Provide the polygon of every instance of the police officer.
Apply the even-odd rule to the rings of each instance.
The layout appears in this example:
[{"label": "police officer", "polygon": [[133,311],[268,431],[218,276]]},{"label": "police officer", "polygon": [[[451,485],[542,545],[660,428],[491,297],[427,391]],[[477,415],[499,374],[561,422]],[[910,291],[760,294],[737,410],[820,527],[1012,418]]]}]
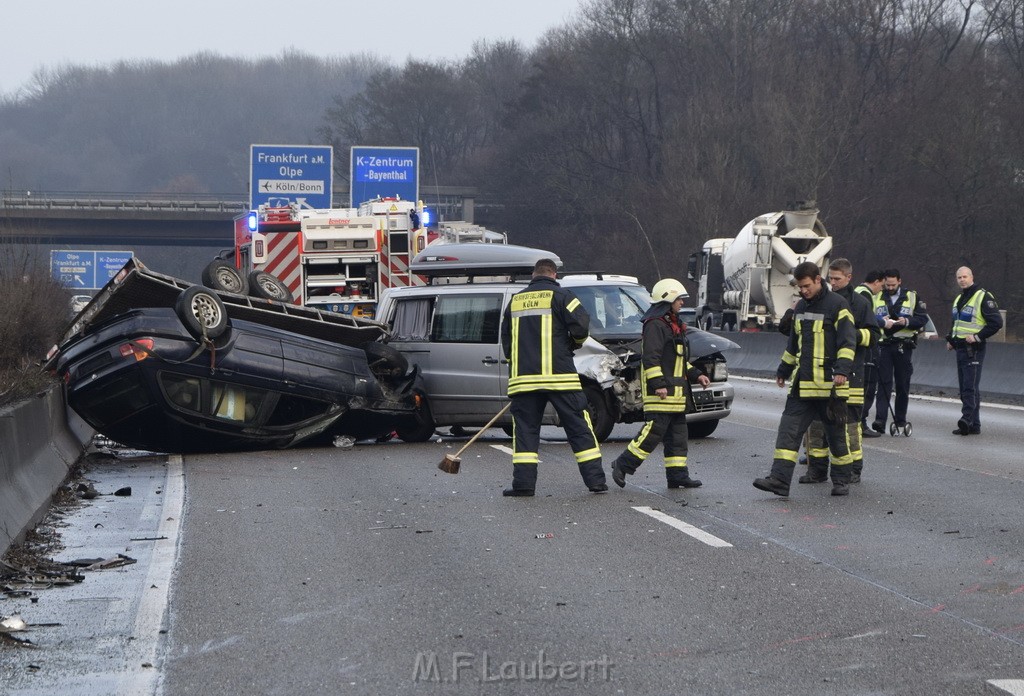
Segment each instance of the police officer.
[{"label": "police officer", "polygon": [[[867,355],[877,344],[880,332],[872,307],[872,302],[862,294],[854,291],[850,283],[852,278],[852,265],[846,258],[837,258],[830,263],[828,271],[828,281],[834,293],[847,301],[854,320],[857,341],[852,371],[848,380],[849,392],[847,403],[849,414],[846,426],[846,434],[851,460],[850,484],[859,482],[863,471],[862,432],[861,417],[864,405],[864,372]],[[807,473],[799,478],[799,483],[818,483],[828,480],[829,457],[823,423],[816,419],[810,427],[807,448],[809,469]]]},{"label": "police officer", "polygon": [[508,388],[513,419],[513,480],[511,488],[503,490],[504,496],[534,496],[536,484],[541,421],[547,402],[552,404],[564,428],[584,482],[590,491],[600,493],[608,490],[602,465],[601,454],[586,407],[587,403],[573,359],[573,352],[582,346],[589,334],[589,317],[576,295],[558,285],[556,263],[550,259],[540,259],[535,265],[531,282],[524,290],[514,295],[505,310],[502,328],[502,346],[510,361],[510,374]]},{"label": "police officer", "polygon": [[845,414],[832,413],[828,405],[834,394],[844,399],[848,393],[847,382],[852,370],[857,340],[853,317],[846,300],[826,288],[816,264],[804,261],[794,269],[794,276],[801,299],[795,308],[794,325],[777,371],[777,384],[781,387],[792,377],[792,384],[779,425],[771,473],[766,477],[753,480],[754,487],[781,496],[788,496],[792,476],[797,460],[800,441],[811,422],[817,417],[823,423],[831,457],[832,496],[844,496],[849,494],[851,463],[844,424]]},{"label": "police officer", "polygon": [[897,269],[887,269],[884,273],[882,298],[885,306],[878,369],[879,390],[877,395],[875,417],[871,428],[880,433],[884,432],[888,414],[889,400],[895,386],[894,422],[897,428],[905,428],[909,399],[909,390],[913,371],[912,352],[916,347],[917,335],[924,327],[928,319],[924,303],[919,300],[916,291],[902,289],[900,273]]},{"label": "police officer", "polygon": [[641,377],[646,424],[612,464],[612,478],[619,487],[625,486],[625,476],[633,474],[659,443],[664,441],[665,467],[668,489],[701,487],[701,481],[690,477],[687,460],[688,446],[688,432],[685,417],[686,403],[691,379],[696,379],[705,389],[710,383],[709,378],[689,363],[689,349],[685,323],[680,320],[679,313],[687,293],[682,284],[676,279],[663,279],[654,285],[651,295],[653,303],[643,317]]},{"label": "police officer", "polygon": [[[870,347],[865,357],[864,372],[864,397],[862,409],[859,419],[861,423],[861,432],[863,437],[872,438],[882,437],[882,433],[868,427],[867,422],[871,408],[875,405],[877,386],[877,364],[879,357],[879,346],[876,339],[875,344]],[[877,328],[883,326],[886,311],[884,302],[881,297],[883,282],[883,271],[873,270],[866,274],[864,282],[855,288],[855,292],[861,294],[870,301]]]},{"label": "police officer", "polygon": [[961,435],[980,434],[980,394],[979,387],[985,353],[986,340],[1000,330],[1003,324],[1002,317],[992,295],[975,284],[972,270],[965,266],[956,271],[956,281],[961,290],[960,295],[954,300],[952,308],[952,328],[947,337],[947,350],[956,350],[957,367],[960,397],[962,404],[962,414],[953,433]]}]

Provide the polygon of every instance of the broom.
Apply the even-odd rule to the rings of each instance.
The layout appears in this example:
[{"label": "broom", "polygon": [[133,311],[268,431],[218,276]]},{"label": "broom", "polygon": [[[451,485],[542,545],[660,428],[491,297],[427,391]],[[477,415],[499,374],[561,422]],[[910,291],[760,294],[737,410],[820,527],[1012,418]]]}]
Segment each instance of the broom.
[{"label": "broom", "polygon": [[454,454],[446,454],[438,466],[440,470],[446,473],[453,474],[459,473],[461,460],[460,455],[471,445],[504,414],[510,409],[511,402],[509,402],[482,428],[459,450]]}]

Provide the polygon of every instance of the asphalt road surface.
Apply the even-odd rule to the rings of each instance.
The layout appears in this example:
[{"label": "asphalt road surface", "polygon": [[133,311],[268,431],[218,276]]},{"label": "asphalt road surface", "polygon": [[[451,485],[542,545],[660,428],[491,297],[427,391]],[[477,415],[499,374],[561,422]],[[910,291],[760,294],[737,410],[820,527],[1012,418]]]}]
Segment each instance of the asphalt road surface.
[{"label": "asphalt road surface", "polygon": [[[0,601],[0,615],[19,611],[28,623],[63,622],[63,627],[30,631],[35,648],[0,646],[0,693],[325,694],[558,693],[579,688],[595,694],[1024,694],[1024,466],[1020,453],[1024,410],[983,407],[983,436],[952,436],[959,405],[939,400],[911,400],[912,436],[867,440],[864,480],[845,498],[832,498],[829,484],[794,485],[787,500],[755,490],[750,481],[768,472],[784,393],[772,383],[738,379],[735,410],[711,438],[691,443],[690,466],[702,489],[666,490],[660,449],[623,488],[598,496],[586,491],[560,430],[545,428],[537,498],[502,498],[510,479],[510,440],[495,429],[464,454],[459,475],[443,474],[436,465],[466,440],[448,437],[422,444],[361,444],[348,451],[332,448],[115,462],[91,473],[101,491],[135,481],[133,498],[102,498],[79,514],[65,533],[70,547],[59,558],[127,552],[139,563],[90,575],[76,588],[45,590],[37,603]],[[620,425],[604,448],[606,467],[637,429]]]}]

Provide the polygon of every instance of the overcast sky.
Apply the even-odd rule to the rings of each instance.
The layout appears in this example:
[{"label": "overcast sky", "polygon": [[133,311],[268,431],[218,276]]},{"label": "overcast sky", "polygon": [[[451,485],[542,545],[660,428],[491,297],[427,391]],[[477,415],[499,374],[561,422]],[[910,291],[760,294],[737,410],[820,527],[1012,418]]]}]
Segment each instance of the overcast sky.
[{"label": "overcast sky", "polygon": [[289,47],[316,55],[339,56],[368,50],[400,64],[409,56],[420,59],[461,58],[468,55],[474,40],[514,38],[530,49],[547,29],[562,25],[575,16],[586,0],[307,0],[177,0],[158,2],[151,0],[51,0],[10,2],[3,3],[3,36],[0,42],[0,93],[11,93],[27,83],[36,69],[71,64],[102,66],[124,59],[153,59],[169,61],[201,51],[213,51],[222,55],[244,57],[276,56]]}]

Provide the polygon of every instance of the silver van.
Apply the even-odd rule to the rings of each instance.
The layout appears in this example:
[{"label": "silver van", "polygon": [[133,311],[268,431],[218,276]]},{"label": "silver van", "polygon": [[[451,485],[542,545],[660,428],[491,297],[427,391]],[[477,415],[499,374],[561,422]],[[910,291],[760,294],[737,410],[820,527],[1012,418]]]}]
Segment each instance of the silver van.
[{"label": "silver van", "polygon": [[[385,289],[376,316],[391,328],[388,344],[404,355],[410,364],[418,365],[424,378],[429,415],[420,428],[397,432],[406,441],[426,441],[438,427],[483,427],[507,402],[508,362],[500,344],[500,325],[506,303],[527,284],[528,274],[521,279],[493,276],[435,277],[431,285]],[[591,315],[591,337],[575,356],[598,441],[606,439],[615,424],[644,421],[640,381],[641,317],[650,304],[649,292],[632,277],[598,274],[568,275],[558,278],[561,285],[572,290]],[[726,338],[689,328],[692,360],[713,382],[706,390],[696,386],[686,415],[691,438],[701,438],[713,433],[721,419],[729,415],[734,396],[722,350],[739,346]],[[511,433],[511,416],[506,413],[497,424]],[[557,415],[549,408],[544,424],[557,424]]]}]

